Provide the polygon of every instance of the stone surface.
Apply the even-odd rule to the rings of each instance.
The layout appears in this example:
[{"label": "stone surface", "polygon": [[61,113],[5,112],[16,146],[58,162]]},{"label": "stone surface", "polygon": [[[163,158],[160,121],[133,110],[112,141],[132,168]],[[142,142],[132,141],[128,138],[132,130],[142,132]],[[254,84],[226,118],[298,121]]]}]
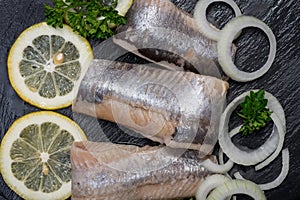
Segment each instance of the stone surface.
[{"label": "stone surface", "polygon": [[[290,171],[285,181],[277,188],[266,192],[267,198],[271,200],[289,200],[300,199],[300,168],[298,163],[300,147],[299,148],[300,139],[299,135],[300,131],[300,102],[300,60],[299,56],[300,48],[300,0],[294,0],[285,1],[281,0],[251,0],[247,1],[241,0],[234,0],[245,15],[252,15],[262,20],[270,26],[274,33],[277,39],[277,55],[274,64],[268,73],[263,77],[248,83],[239,83],[229,80],[230,86],[228,97],[228,103],[240,94],[251,89],[256,89],[260,88],[268,91],[278,98],[285,110],[287,123],[287,132],[284,147],[289,148],[290,154]],[[20,33],[26,28],[36,23],[44,21],[43,4],[52,2],[49,0],[0,0],[0,11],[1,15],[0,22],[0,135],[2,140],[5,133],[14,120],[30,112],[40,110],[22,101],[16,94],[9,83],[6,63],[9,50],[11,46]],[[242,36],[235,41],[238,47],[236,62],[241,69],[248,71],[252,71],[259,68],[266,60],[268,52],[268,43],[262,32],[249,28],[244,31]],[[63,114],[72,117],[80,123],[85,124],[84,130],[88,133],[97,131],[93,123],[100,124],[104,132],[111,132],[115,133],[109,139],[117,142],[141,145],[154,143],[144,139],[136,137],[130,137],[131,132],[124,131],[129,135],[122,134],[123,131],[115,124],[102,121],[87,122],[79,121],[80,118],[72,114],[71,107],[57,111]],[[281,157],[279,156],[273,163],[266,168],[258,172],[253,171],[253,169],[248,167],[237,167],[234,169],[239,170],[249,179],[262,183],[272,180],[280,173],[281,167]],[[232,17],[232,12],[228,7],[221,3],[214,3],[207,11],[209,20],[218,27],[223,27],[226,22]],[[22,199],[12,192],[8,187],[0,176],[0,199]],[[239,137],[235,139],[237,142],[252,146],[259,144],[266,137],[255,136],[245,138]],[[188,12],[192,13],[197,0],[173,0],[171,1],[184,9]],[[102,140],[103,138],[93,135],[89,135],[90,139],[95,140]],[[233,125],[240,123],[234,117]],[[249,199],[246,197],[242,196],[238,199]],[[98,43],[94,41],[93,44]]]}]

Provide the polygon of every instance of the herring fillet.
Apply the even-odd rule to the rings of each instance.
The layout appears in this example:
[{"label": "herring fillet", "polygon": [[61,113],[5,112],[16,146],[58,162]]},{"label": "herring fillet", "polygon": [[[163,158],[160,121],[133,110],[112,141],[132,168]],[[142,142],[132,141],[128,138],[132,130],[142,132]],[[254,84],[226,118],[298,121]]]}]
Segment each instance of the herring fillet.
[{"label": "herring fillet", "polygon": [[190,151],[178,154],[175,149],[170,149],[163,146],[149,147],[151,146],[139,147],[128,145],[121,145],[110,143],[99,143],[87,141],[88,142],[76,142],[72,145],[71,150],[72,182],[72,200],[87,200],[91,199],[96,200],[130,200],[153,199],[174,199],[194,196],[197,189],[205,177],[211,174],[208,170],[201,166],[201,160],[197,156],[198,154],[194,151]]},{"label": "herring fillet", "polygon": [[[203,75],[207,75],[221,78],[223,73],[218,63],[217,46],[217,42],[207,38],[200,33],[193,17],[188,13],[176,6],[169,0],[135,0],[132,6],[126,15],[127,19],[127,23],[118,27],[117,32],[118,34],[113,37],[113,41],[124,48],[134,52],[146,59],[156,62],[170,69],[197,72]],[[234,57],[235,51],[235,47],[233,44],[232,49],[232,54]]]},{"label": "herring fillet", "polygon": [[217,140],[218,134],[219,119],[225,103],[228,83],[219,79],[207,76],[203,76],[190,72],[164,70],[138,64],[133,64],[103,60],[94,60],[81,83],[77,96],[72,106],[73,111],[109,121],[115,122],[133,130],[154,141],[166,144],[168,146],[176,148],[186,148],[198,150],[203,157],[212,151]]}]

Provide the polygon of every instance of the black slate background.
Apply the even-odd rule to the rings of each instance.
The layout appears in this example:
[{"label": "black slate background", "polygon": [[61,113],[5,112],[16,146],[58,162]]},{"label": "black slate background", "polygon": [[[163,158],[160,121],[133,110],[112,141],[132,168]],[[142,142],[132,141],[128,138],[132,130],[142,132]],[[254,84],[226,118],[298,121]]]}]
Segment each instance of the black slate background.
[{"label": "black slate background", "polygon": [[[246,83],[238,83],[230,80],[230,89],[228,95],[228,101],[230,101],[238,95],[248,90],[260,88],[267,90],[279,99],[286,113],[287,127],[286,140],[284,146],[290,149],[290,171],[285,181],[277,188],[266,192],[267,199],[274,200],[293,200],[300,199],[300,171],[299,167],[300,149],[300,125],[299,121],[300,117],[300,55],[300,0],[234,0],[245,15],[252,15],[262,20],[270,26],[274,33],[277,39],[277,55],[274,63],[272,67],[266,75],[252,82]],[[6,64],[8,52],[11,46],[20,33],[26,28],[34,24],[45,20],[43,13],[43,7],[45,3],[51,3],[51,0],[0,0],[0,111],[0,136],[2,140],[7,130],[14,120],[30,112],[40,110],[22,101],[16,94],[9,83]],[[263,33],[255,29],[247,28],[244,33],[236,42],[238,49],[236,59],[236,63],[242,69],[246,71],[252,71],[259,68],[266,60],[268,52],[268,43]],[[262,171],[254,172],[250,167],[235,167],[252,180],[263,183],[274,179],[280,173],[281,167],[281,157],[279,156],[274,162]],[[208,19],[218,27],[222,27],[232,16],[232,12],[226,5],[219,3],[215,3],[208,8]],[[0,180],[0,200],[4,200],[21,199],[15,193],[10,190],[4,182],[1,175]],[[268,135],[263,133],[262,137],[258,136],[234,139],[239,143],[254,147],[262,142]],[[171,0],[176,4],[189,12],[193,12],[193,10],[196,0]],[[120,131],[114,124],[106,122],[101,122],[104,130],[114,130],[115,133],[114,140],[127,140],[125,136],[117,136]],[[68,116],[73,117],[71,108],[67,108],[56,111]],[[149,141],[144,141],[127,139],[130,143],[136,143],[142,145]],[[237,119],[233,118],[233,126],[239,123]],[[94,41],[90,41],[95,45],[100,42]],[[240,199],[249,199],[242,195]],[[269,131],[270,127],[265,129]]]}]

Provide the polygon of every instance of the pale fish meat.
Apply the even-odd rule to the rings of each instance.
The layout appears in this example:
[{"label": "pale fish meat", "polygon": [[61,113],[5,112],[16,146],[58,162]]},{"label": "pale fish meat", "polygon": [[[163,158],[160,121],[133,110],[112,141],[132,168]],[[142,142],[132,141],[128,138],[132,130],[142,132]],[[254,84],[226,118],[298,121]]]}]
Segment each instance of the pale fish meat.
[{"label": "pale fish meat", "polygon": [[185,148],[197,150],[202,157],[208,154],[212,151],[217,140],[218,134],[219,119],[225,105],[228,83],[219,79],[208,76],[204,76],[190,72],[178,71],[172,71],[155,68],[144,65],[132,64],[103,60],[94,60],[81,83],[77,96],[73,104],[73,111],[117,123],[135,131],[150,139],[175,148]]},{"label": "pale fish meat", "polygon": [[[152,147],[148,146],[142,147],[138,147],[130,145],[121,145],[110,143],[99,143],[87,141],[89,142],[76,142],[72,145],[71,150],[72,182],[72,200],[120,200],[165,199],[176,199],[194,196],[198,187],[199,187],[204,178],[212,174],[200,164],[203,159],[197,158],[198,152],[189,150],[185,151],[159,146]],[[214,156],[210,158],[215,162]]]},{"label": "pale fish meat", "polygon": [[[190,71],[202,74],[221,78],[223,73],[218,63],[217,46],[217,42],[207,38],[200,33],[193,17],[188,13],[178,7],[168,0],[135,0],[132,6],[126,15],[127,19],[127,23],[117,28],[118,34],[113,37],[113,41],[124,48],[133,52],[149,60],[160,64],[169,69]],[[236,47],[232,44],[232,57],[234,57]]]}]

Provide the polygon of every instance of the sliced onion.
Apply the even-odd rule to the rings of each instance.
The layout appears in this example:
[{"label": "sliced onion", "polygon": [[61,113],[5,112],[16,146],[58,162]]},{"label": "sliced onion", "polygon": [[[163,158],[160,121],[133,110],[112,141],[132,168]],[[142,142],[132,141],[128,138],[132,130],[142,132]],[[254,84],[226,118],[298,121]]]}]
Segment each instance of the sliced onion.
[{"label": "sliced onion", "polygon": [[209,159],[207,159],[201,163],[205,168],[214,173],[223,173],[221,174],[227,173],[231,168],[232,170],[232,168],[234,164],[231,160],[229,160],[224,164],[222,164],[220,165],[213,162]]},{"label": "sliced onion", "polygon": [[[283,151],[282,149],[282,169],[278,177],[274,180],[268,183],[262,184],[258,184],[259,187],[263,190],[269,190],[277,187],[283,182],[287,175],[289,170],[289,153],[288,149],[284,149]],[[238,179],[245,180],[245,178],[238,172],[237,171],[234,175],[234,177]]]},{"label": "sliced onion", "polygon": [[[224,163],[224,159],[223,154],[224,154],[222,149],[220,147],[219,149],[218,156],[218,160],[221,165],[225,164]],[[227,173],[223,174],[227,177],[231,178],[231,176]],[[229,199],[236,200],[237,199],[236,196],[234,196],[231,198]]]},{"label": "sliced onion", "polygon": [[[276,52],[276,39],[272,31],[265,23],[254,17],[250,16],[238,16],[227,23],[220,33],[221,33],[219,37],[222,38],[218,42],[217,46],[218,50],[218,60],[224,72],[231,78],[236,81],[244,82],[253,80],[259,78],[267,72],[271,66],[274,60]],[[235,37],[240,31],[247,27],[255,27],[259,28],[264,31],[268,38],[269,39],[270,47],[268,58],[266,63],[257,71],[248,73],[248,72],[241,71],[237,68],[232,59],[232,54],[231,49],[232,43]]]},{"label": "sliced onion", "polygon": [[247,180],[239,173],[241,172],[235,172],[233,176],[237,179],[243,180]]},{"label": "sliced onion", "polygon": [[232,0],[199,0],[196,5],[194,11],[194,18],[199,30],[203,35],[212,40],[218,41],[220,37],[220,30],[207,21],[206,13],[207,7],[211,4],[215,2],[223,2],[228,4],[233,10],[235,14],[235,16],[240,16],[241,14],[241,12],[239,8],[236,3]]},{"label": "sliced onion", "polygon": [[289,169],[289,153],[288,149],[284,149],[282,152],[282,169],[280,175],[273,181],[269,183],[264,184],[260,184],[260,187],[264,190],[268,190],[276,187],[280,185],[286,177],[288,173]]},{"label": "sliced onion", "polygon": [[[282,147],[284,140],[284,135],[279,136],[278,130],[274,126],[273,131],[273,132],[269,139],[264,145],[264,146],[271,147],[275,147],[275,146],[271,144],[279,144],[281,145],[276,145],[276,149],[275,149],[271,151],[275,153],[273,156],[265,160],[261,163],[256,166],[255,165],[255,170],[259,170],[266,166],[277,157]],[[265,98],[268,99],[268,105],[267,105],[270,109],[276,111],[273,113],[276,113],[277,117],[279,117],[283,125],[284,133],[286,132],[286,125],[285,114],[283,109],[280,103],[274,96],[267,92],[265,94]],[[240,125],[239,127],[238,127],[234,129],[229,133],[230,137],[232,137],[238,133],[241,127]],[[258,90],[254,90],[255,92]]]},{"label": "sliced onion", "polygon": [[[286,122],[284,110],[280,103],[278,99],[271,94],[267,92],[265,92],[265,98],[268,100],[267,107],[278,116],[281,121],[285,132],[286,132]],[[259,90],[254,90],[252,91],[256,92]]]},{"label": "sliced onion", "polygon": [[207,199],[208,200],[221,200],[225,199],[225,198],[235,194],[245,194],[250,196],[256,200],[266,200],[266,198],[263,191],[259,188],[259,186],[254,183],[250,181],[244,180],[238,180],[234,179],[236,180],[230,180],[215,188],[210,194]]},{"label": "sliced onion", "polygon": [[[268,140],[264,143],[262,147],[257,149],[256,156],[261,158],[266,154],[260,149],[269,149],[268,152],[275,152],[277,148],[279,148],[278,144],[281,143],[283,143],[284,137],[285,136],[280,137],[279,134],[279,133],[276,127],[274,127],[271,135]],[[239,126],[230,131],[229,135],[231,138],[237,134],[238,134],[242,126]],[[269,163],[267,162],[269,161],[265,160],[255,167],[260,166],[265,166]],[[223,152],[221,148],[220,147],[219,155],[223,160]],[[256,170],[258,170],[257,168]]]},{"label": "sliced onion", "polygon": [[[238,164],[246,165],[247,166],[256,164],[266,160],[263,165],[265,165],[277,156],[281,149],[283,144],[285,132],[285,125],[284,113],[283,109],[278,101],[274,96],[267,92],[265,92],[265,98],[268,99],[268,107],[274,112],[271,116],[276,126],[273,129],[273,133],[264,144],[257,149],[250,151],[244,151],[235,146],[231,140],[230,135],[228,132],[228,124],[230,117],[232,113],[240,103],[244,101],[245,97],[249,95],[250,91],[244,93],[232,101],[226,108],[222,115],[220,120],[219,135],[219,142],[220,146],[229,159]],[[240,128],[236,128],[231,131],[231,135],[236,134]],[[276,117],[280,115],[280,119]]]},{"label": "sliced onion", "polygon": [[231,179],[223,175],[215,174],[206,178],[202,183],[198,189],[196,195],[196,199],[199,200],[205,200],[210,192],[217,187],[225,183],[226,182],[231,180]]},{"label": "sliced onion", "polygon": [[276,149],[272,154],[271,156],[270,156],[265,160],[261,163],[255,166],[255,170],[259,170],[263,168],[272,162],[280,153],[283,147],[284,140],[285,134],[285,133],[282,127],[279,126],[279,125],[281,122],[277,116],[272,114],[271,117],[273,121],[276,125],[275,129],[276,128],[278,130],[279,134],[279,142]]},{"label": "sliced onion", "polygon": [[[284,141],[284,137],[286,132],[286,123],[285,114],[283,109],[280,103],[274,96],[267,92],[265,94],[265,98],[268,99],[268,104],[267,106],[275,113],[282,123],[283,128],[284,132],[283,133],[284,135],[279,135],[279,142],[276,151],[274,151],[273,155],[268,158],[261,163],[256,166],[255,165],[255,170],[259,170],[265,167],[266,166],[276,158],[279,154],[283,146]],[[275,128],[273,130],[277,131]]]},{"label": "sliced onion", "polygon": [[218,153],[218,160],[220,164],[224,164],[224,159],[223,155],[224,153],[221,147],[220,146]]}]

